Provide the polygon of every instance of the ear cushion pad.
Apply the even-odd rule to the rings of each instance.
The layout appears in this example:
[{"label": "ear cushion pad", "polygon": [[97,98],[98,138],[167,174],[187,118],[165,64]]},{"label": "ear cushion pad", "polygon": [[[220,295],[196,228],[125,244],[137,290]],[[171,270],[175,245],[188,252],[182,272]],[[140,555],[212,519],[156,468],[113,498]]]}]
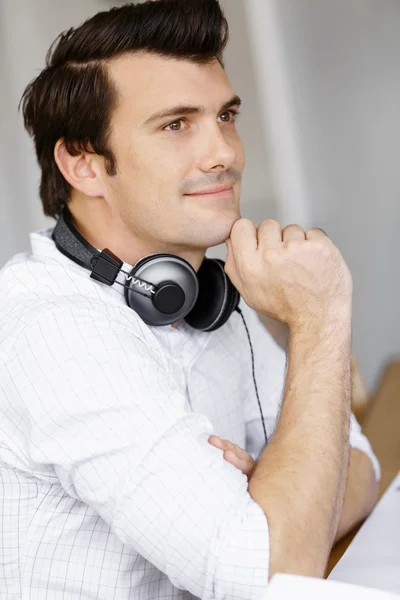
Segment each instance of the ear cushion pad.
[{"label": "ear cushion pad", "polygon": [[212,331],[224,325],[228,320],[233,312],[235,311],[239,304],[240,300],[240,294],[224,271],[225,262],[219,259],[214,259],[220,264],[223,270],[225,276],[227,280],[227,291],[228,295],[226,307],[217,324],[211,329],[208,331]]},{"label": "ear cushion pad", "polygon": [[206,331],[212,331],[220,327],[226,323],[232,313],[237,307],[239,303],[240,295],[229,279],[224,270],[224,262],[218,259],[211,259],[205,258],[197,274],[199,281],[199,294],[196,303],[185,319],[188,324],[194,328]]},{"label": "ear cushion pad", "polygon": [[[199,285],[197,275],[191,264],[184,259],[174,255],[158,253],[144,257],[133,266],[125,284],[125,298],[127,305],[137,313],[147,325],[158,326],[167,325],[184,318],[192,309],[197,299]],[[133,286],[137,284],[132,280],[136,277],[158,288],[155,294],[151,297],[138,294]]]},{"label": "ear cushion pad", "polygon": [[135,276],[139,269],[147,263],[154,259],[156,255],[157,259],[159,257],[161,258],[170,256],[170,254],[154,254],[152,255],[148,255],[141,259],[135,264],[130,273],[133,276]]}]

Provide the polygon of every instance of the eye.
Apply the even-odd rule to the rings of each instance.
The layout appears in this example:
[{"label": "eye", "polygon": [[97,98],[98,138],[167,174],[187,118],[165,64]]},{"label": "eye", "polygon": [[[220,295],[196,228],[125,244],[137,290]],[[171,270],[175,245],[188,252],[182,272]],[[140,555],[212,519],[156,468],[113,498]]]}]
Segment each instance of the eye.
[{"label": "eye", "polygon": [[181,119],[177,120],[168,124],[168,125],[164,127],[164,130],[167,130],[177,132],[183,130],[182,124],[184,121],[184,119]]},{"label": "eye", "polygon": [[240,114],[239,111],[232,110],[228,110],[222,113],[221,113],[220,117],[222,120],[222,122],[226,123],[235,122],[239,114]]}]

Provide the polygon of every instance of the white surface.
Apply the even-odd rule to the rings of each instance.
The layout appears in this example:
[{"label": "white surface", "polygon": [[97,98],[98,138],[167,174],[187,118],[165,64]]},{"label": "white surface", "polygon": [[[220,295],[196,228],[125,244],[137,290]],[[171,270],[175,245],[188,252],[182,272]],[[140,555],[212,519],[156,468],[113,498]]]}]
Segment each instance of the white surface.
[{"label": "white surface", "polygon": [[336,600],[340,597],[340,600],[398,600],[399,596],[379,590],[362,587],[348,584],[294,575],[280,574],[276,574],[272,579],[263,600],[289,600],[293,599],[300,600],[304,599],[311,600]]},{"label": "white surface", "polygon": [[358,533],[342,558],[331,573],[329,579],[339,581],[343,581],[390,591],[400,594],[400,472],[392,483]]},{"label": "white surface", "polygon": [[[400,277],[396,276],[400,251],[399,153],[400,123],[398,108],[400,104],[400,78],[398,72],[398,59],[400,52],[400,0],[248,0],[262,14],[267,4],[274,3],[277,30],[274,35],[281,35],[281,65],[286,71],[280,76],[286,78],[288,96],[285,106],[292,110],[293,137],[299,152],[298,160],[302,169],[303,193],[308,201],[313,225],[324,228],[340,249],[350,268],[354,278],[353,317],[353,342],[358,361],[368,389],[373,392],[383,366],[389,358],[400,354]],[[272,83],[268,92],[274,95],[277,91]],[[264,55],[256,59],[268,61]],[[281,165],[282,174],[286,165]]]}]

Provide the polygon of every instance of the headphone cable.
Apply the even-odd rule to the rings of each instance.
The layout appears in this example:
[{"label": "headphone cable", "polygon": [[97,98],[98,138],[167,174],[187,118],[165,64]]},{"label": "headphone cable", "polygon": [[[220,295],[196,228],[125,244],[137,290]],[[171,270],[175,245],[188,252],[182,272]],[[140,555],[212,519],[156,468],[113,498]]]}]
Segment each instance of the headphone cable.
[{"label": "headphone cable", "polygon": [[250,347],[252,363],[252,373],[255,390],[261,416],[266,446],[268,443],[268,439],[266,431],[265,423],[261,405],[258,392],[255,375],[254,354],[249,332],[244,316],[241,309],[237,306],[236,310],[240,315],[246,330],[247,335]]}]

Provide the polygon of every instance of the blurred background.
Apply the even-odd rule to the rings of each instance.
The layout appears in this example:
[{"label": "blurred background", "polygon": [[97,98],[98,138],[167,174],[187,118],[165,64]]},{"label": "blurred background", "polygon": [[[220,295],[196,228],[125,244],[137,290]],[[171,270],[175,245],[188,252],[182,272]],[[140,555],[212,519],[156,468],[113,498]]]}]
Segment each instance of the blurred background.
[{"label": "blurred background", "polygon": [[[400,228],[400,82],[399,67],[400,45],[400,0],[222,0],[232,34],[225,56],[226,69],[236,92],[242,97],[243,105],[238,127],[246,148],[247,165],[243,182],[242,215],[250,218],[257,224],[268,217],[278,219],[283,226],[296,222],[306,229],[315,226],[323,228],[342,252],[354,276],[354,321],[353,346],[368,393],[374,390],[385,366],[400,355],[400,237],[398,233]],[[24,129],[17,108],[24,87],[42,70],[47,49],[58,34],[95,13],[118,3],[105,0],[0,0],[0,266],[16,253],[29,250],[28,232],[53,225],[54,221],[43,217],[37,192],[39,177],[32,144]],[[209,255],[225,257],[225,245],[211,250]]]}]

